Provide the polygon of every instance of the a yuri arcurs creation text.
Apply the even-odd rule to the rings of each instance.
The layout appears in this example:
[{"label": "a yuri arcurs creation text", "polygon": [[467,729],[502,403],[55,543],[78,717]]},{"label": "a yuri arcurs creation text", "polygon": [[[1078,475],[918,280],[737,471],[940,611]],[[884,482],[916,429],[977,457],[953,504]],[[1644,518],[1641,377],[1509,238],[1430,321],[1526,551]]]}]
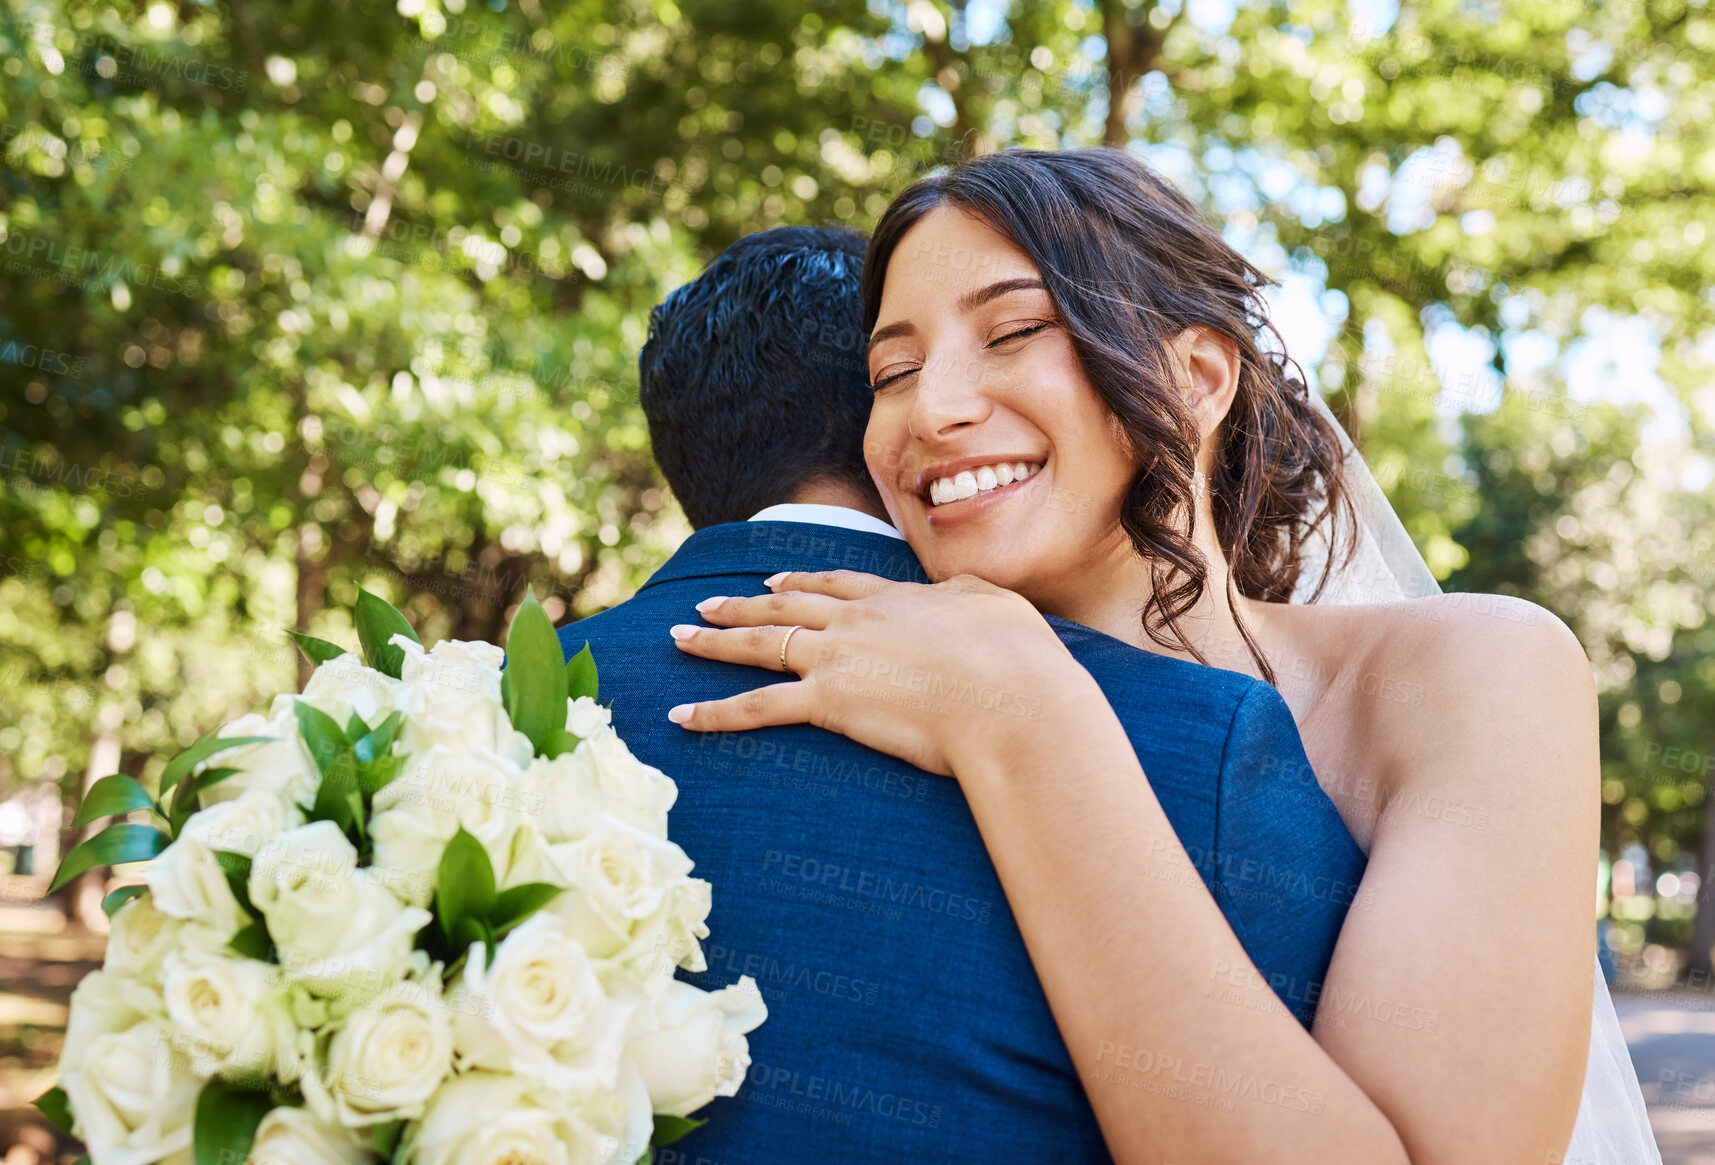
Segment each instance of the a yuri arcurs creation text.
[{"label": "a yuri arcurs creation text", "polygon": [[295,636],[317,667],[301,695],[277,697],[268,715],[240,716],[169,763],[154,794],[128,775],[108,776],[89,789],[76,820],[121,819],[68,854],[54,885],[96,867],[146,860],[145,885],[119,888],[104,903],[114,922],[103,969],[84,978],[73,996],[58,1086],[37,1102],[53,1121],[84,1140],[94,1165],[316,1163],[629,1165],[700,1123],[688,1117],[715,1097],[735,1095],[750,1063],[746,1036],[767,1014],[752,979],[709,993],[674,978],[674,967],[702,970],[711,889],[666,832],[675,784],[631,755],[595,699],[597,674],[587,649],[567,664],[547,615],[527,598],[500,647],[445,640],[426,653],[399,612],[364,592],[355,614],[366,662],[327,641]]}]

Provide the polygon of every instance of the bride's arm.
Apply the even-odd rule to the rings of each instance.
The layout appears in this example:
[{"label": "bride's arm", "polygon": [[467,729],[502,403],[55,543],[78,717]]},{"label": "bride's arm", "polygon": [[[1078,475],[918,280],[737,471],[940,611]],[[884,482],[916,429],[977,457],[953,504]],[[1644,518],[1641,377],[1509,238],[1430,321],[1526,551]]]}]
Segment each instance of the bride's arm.
[{"label": "bride's arm", "polygon": [[[695,708],[686,727],[721,731],[808,720],[960,780],[1111,1150],[1122,1161],[1486,1162],[1546,1161],[1567,1142],[1588,1040],[1590,816],[1568,778],[1594,771],[1594,699],[1567,672],[1567,645],[1537,628],[1478,638],[1474,676],[1527,668],[1528,680],[1479,694],[1427,675],[1422,688],[1438,703],[1395,725],[1409,769],[1394,790],[1488,805],[1487,829],[1456,831],[1428,812],[1388,814],[1377,830],[1361,897],[1342,932],[1312,1039],[1269,991],[1200,880],[1152,879],[1162,862],[1192,868],[1102,692],[1024,601],[971,580],[917,589],[842,576],[794,576],[789,585],[823,592],[725,601],[703,611],[706,619],[746,630],[695,632],[680,643],[696,655],[776,667],[783,625],[804,624],[791,643],[791,666],[806,679]],[[960,701],[981,683],[1040,701],[1037,718],[996,712],[1007,699]],[[1398,1008],[1435,1012],[1436,1031],[1388,1022]],[[1481,695],[1481,715],[1462,705]]]}]

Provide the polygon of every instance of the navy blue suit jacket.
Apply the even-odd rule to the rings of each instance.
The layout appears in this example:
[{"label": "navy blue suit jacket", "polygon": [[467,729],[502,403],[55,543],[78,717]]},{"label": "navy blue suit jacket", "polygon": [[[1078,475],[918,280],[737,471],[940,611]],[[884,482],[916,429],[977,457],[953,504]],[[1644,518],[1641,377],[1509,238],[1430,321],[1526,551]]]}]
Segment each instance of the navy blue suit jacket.
[{"label": "navy blue suit jacket", "polygon": [[[628,602],[559,629],[568,656],[589,642],[616,728],[634,753],[678,782],[669,831],[714,886],[706,972],[684,977],[710,989],[754,976],[769,1008],[769,1019],[749,1037],[753,1063],[740,1095],[703,1110],[710,1124],[657,1154],[658,1165],[952,1160],[1085,1162],[1110,1159],[960,786],[808,724],[722,734],[690,733],[665,718],[671,705],[724,697],[775,681],[758,670],[684,655],[671,644],[670,625],[701,622],[693,604],[712,595],[762,595],[764,579],[778,570],[854,569],[898,580],[927,581],[906,542],[881,535],[789,521],[721,524],[696,532]],[[1155,793],[1192,859],[1191,867],[1151,858],[1152,877],[1204,880],[1250,957],[1306,1025],[1364,866],[1364,858],[1313,776],[1286,705],[1272,688],[1243,675],[1151,654],[1079,625],[1050,617],[1057,633],[1098,682],[1123,722]],[[1030,677],[1009,677],[1005,685],[1027,715]],[[1210,967],[1209,992],[1231,990],[1225,968]]]}]

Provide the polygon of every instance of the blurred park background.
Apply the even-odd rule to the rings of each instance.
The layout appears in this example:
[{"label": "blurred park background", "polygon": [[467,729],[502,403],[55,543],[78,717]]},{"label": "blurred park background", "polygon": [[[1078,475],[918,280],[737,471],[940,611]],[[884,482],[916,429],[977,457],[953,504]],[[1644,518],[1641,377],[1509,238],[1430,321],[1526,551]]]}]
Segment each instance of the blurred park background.
[{"label": "blurred park background", "polygon": [[1303,1],[1236,7],[1227,0],[750,0],[398,0],[397,5],[0,0],[0,992],[0,1152],[6,1165],[52,1159],[54,1147],[19,1108],[51,1083],[66,993],[100,948],[99,879],[44,899],[80,790],[114,770],[150,780],[181,746],[300,679],[287,628],[350,642],[344,612],[364,585],[405,608],[426,637],[496,638],[528,586],[558,622],[623,599],[690,530],[650,463],[634,372],[650,306],[739,235],[778,224],[872,225],[892,194],[939,165],[1004,145],[1123,145],[1181,184],[1281,286],[1272,298],[1287,344],[1346,422],[1445,588],[1523,595],[1559,613],[1578,633],[1599,675],[1603,740],[1604,851],[1590,887],[1607,957],[1633,1034],[1670,1161],[1715,1161],[1715,894],[1705,892],[1715,860],[1715,440],[1715,16],[1705,0]]}]

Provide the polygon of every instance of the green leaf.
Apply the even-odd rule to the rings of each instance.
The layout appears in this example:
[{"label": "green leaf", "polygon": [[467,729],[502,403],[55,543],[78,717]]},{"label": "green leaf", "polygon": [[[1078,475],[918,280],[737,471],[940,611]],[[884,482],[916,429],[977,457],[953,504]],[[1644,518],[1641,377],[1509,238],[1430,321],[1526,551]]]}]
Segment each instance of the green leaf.
[{"label": "green leaf", "polygon": [[310,821],[323,820],[333,821],[348,835],[358,827],[362,816],[360,791],[357,784],[355,759],[348,746],[342,745],[341,750],[329,765],[318,787],[314,802],[307,816]]},{"label": "green leaf", "polygon": [[567,694],[569,698],[574,699],[586,696],[596,700],[598,691],[598,671],[587,640],[582,649],[566,662]]},{"label": "green leaf", "polygon": [[111,918],[128,902],[140,896],[147,891],[148,887],[144,885],[131,885],[121,887],[106,895],[102,902],[102,908],[107,916]]},{"label": "green leaf", "polygon": [[650,1141],[651,1146],[664,1146],[672,1144],[691,1132],[707,1123],[707,1121],[658,1113],[654,1115],[654,1132]]},{"label": "green leaf", "polygon": [[405,1127],[405,1122],[401,1120],[393,1120],[374,1125],[371,1130],[370,1141],[372,1150],[379,1156],[390,1160],[398,1147]]},{"label": "green leaf", "polygon": [[176,837],[184,824],[198,809],[197,800],[202,791],[242,771],[232,767],[206,768],[187,777],[176,786],[171,798],[171,803],[167,816],[172,834]]},{"label": "green leaf", "polygon": [[461,826],[447,845],[440,863],[435,894],[436,913],[445,934],[454,939],[459,937],[461,923],[486,919],[494,910],[496,903],[495,881],[490,859],[480,843]]},{"label": "green leaf", "polygon": [[395,679],[401,678],[404,651],[388,642],[394,634],[404,634],[414,642],[421,642],[405,617],[388,603],[370,592],[360,589],[355,611],[355,621],[365,657],[369,666]]},{"label": "green leaf", "polygon": [[264,962],[273,962],[273,945],[265,923],[261,920],[256,920],[239,930],[228,943],[229,949],[242,956]]},{"label": "green leaf", "polygon": [[294,707],[303,740],[319,772],[325,779],[336,758],[348,745],[345,733],[331,716],[303,700],[295,700]]},{"label": "green leaf", "polygon": [[355,739],[354,750],[359,764],[371,764],[377,760],[388,756],[399,726],[402,721],[402,713],[395,710],[378,725]]},{"label": "green leaf", "polygon": [[74,847],[65,857],[50,887],[50,893],[57,890],[77,876],[89,870],[122,863],[147,860],[154,857],[167,847],[169,840],[165,834],[153,827],[128,823],[116,823],[95,836]]},{"label": "green leaf", "polygon": [[189,749],[175,757],[164,770],[159,789],[160,796],[164,798],[170,789],[186,776],[197,766],[215,754],[236,746],[267,741],[273,738],[260,736],[234,737],[217,737],[211,731]]},{"label": "green leaf", "polygon": [[541,755],[549,759],[575,750],[582,738],[566,730],[562,729],[552,733],[538,750]]},{"label": "green leaf", "polygon": [[476,943],[484,944],[486,963],[492,963],[496,942],[492,928],[484,920],[469,917],[458,920],[451,939],[455,948],[467,952]]},{"label": "green leaf", "polygon": [[233,1165],[249,1158],[258,1125],[275,1105],[267,1093],[222,1080],[212,1080],[202,1089],[197,1100],[193,1138],[195,1165]]},{"label": "green leaf", "polygon": [[[196,791],[199,793],[244,770],[234,767],[219,767],[217,768],[205,768],[193,775],[192,779],[196,784]],[[181,788],[190,781],[181,783]]]},{"label": "green leaf", "polygon": [[544,883],[528,883],[515,886],[498,894],[494,909],[488,916],[497,936],[501,937],[544,907],[560,893],[564,888]]},{"label": "green leaf", "polygon": [[363,794],[371,798],[399,776],[409,758],[404,756],[385,756],[367,764],[358,764],[358,778],[359,786]]},{"label": "green leaf", "polygon": [[68,1136],[73,1135],[74,1118],[70,1109],[68,1097],[62,1087],[55,1086],[36,1099],[33,1104],[55,1128]]},{"label": "green leaf", "polygon": [[312,664],[319,665],[341,655],[348,654],[347,650],[328,641],[295,631],[287,632],[298,647]]},{"label": "green leaf", "polygon": [[73,821],[73,828],[80,828],[99,818],[128,813],[138,809],[155,809],[155,802],[135,779],[125,774],[115,774],[103,778],[96,782],[85,796]]},{"label": "green leaf", "polygon": [[502,679],[503,702],[513,727],[530,739],[537,753],[544,753],[566,726],[567,675],[559,640],[547,615],[531,594],[527,594],[512,622],[506,642],[506,663]]},{"label": "green leaf", "polygon": [[236,900],[249,913],[254,915],[258,913],[251,902],[248,885],[252,864],[251,859],[243,854],[227,851],[214,850],[213,855],[223,871]]},{"label": "green leaf", "polygon": [[369,731],[369,727],[363,719],[353,710],[350,714],[346,725],[343,731],[344,736],[348,742],[354,742],[366,735]]}]

